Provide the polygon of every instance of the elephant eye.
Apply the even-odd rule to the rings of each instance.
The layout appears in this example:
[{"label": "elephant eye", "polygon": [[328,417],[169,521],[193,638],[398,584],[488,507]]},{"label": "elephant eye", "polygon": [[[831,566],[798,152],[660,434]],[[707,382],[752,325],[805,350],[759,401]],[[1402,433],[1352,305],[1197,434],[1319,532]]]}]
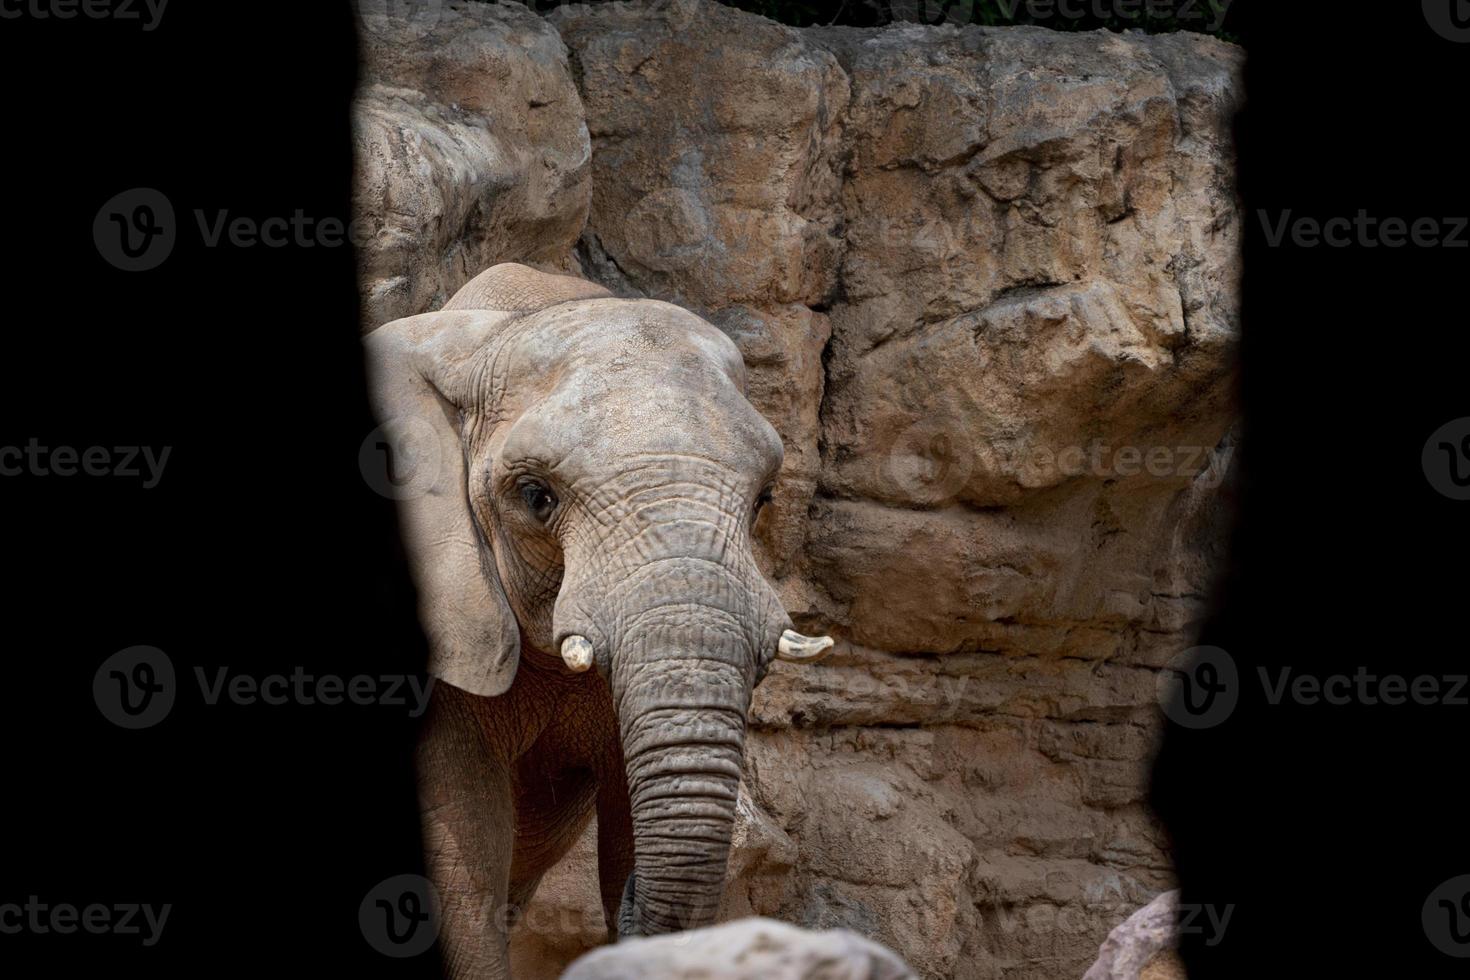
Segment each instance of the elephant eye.
[{"label": "elephant eye", "polygon": [[768,486],[758,495],[755,501],[752,512],[752,524],[758,517],[761,511],[767,503],[769,503],[772,497],[772,488]]},{"label": "elephant eye", "polygon": [[558,504],[556,496],[545,483],[535,479],[524,479],[517,485],[522,501],[535,519],[544,524],[550,517]]}]

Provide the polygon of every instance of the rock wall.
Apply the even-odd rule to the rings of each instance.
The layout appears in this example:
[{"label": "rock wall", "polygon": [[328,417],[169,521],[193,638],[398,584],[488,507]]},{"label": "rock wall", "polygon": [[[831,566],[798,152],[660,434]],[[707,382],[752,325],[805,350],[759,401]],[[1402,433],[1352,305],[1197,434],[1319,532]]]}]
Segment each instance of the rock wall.
[{"label": "rock wall", "polygon": [[539,17],[521,5],[433,4],[405,20],[367,16],[360,33],[361,71],[352,113],[356,160],[353,240],[358,246],[363,329],[368,330],[393,319],[439,308],[459,286],[491,264],[514,260],[552,271],[570,271],[570,252],[585,222],[590,195],[590,146],[581,102],[569,71],[566,48]]},{"label": "rock wall", "polygon": [[[756,695],[726,914],[767,916],[818,929],[844,927],[891,946],[924,977],[1021,980],[1081,976],[1111,928],[1172,883],[1161,830],[1145,806],[1148,761],[1158,728],[1155,673],[1188,639],[1221,544],[1231,438],[1239,224],[1228,135],[1240,88],[1241,51],[1205,36],[1051,32],[1040,28],[921,27],[794,29],[702,0],[561,7],[542,21],[515,5],[446,5],[439,21],[400,41],[371,42],[359,119],[361,208],[382,231],[365,246],[365,325],[430,308],[485,264],[507,258],[573,268],[621,293],[675,300],[727,330],[748,360],[752,399],[780,430],[788,454],[776,494],[756,528],[763,561],[801,629],[840,637],[839,651],[818,669],[776,664]],[[591,833],[543,886],[514,942],[520,977],[548,977],[602,938]]]}]

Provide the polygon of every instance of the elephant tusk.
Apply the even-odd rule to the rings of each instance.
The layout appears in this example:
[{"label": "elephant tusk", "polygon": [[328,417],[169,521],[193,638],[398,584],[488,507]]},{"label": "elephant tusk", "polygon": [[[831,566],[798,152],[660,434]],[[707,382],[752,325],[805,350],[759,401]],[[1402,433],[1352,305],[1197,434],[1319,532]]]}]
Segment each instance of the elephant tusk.
[{"label": "elephant tusk", "polygon": [[790,630],[785,630],[780,637],[777,654],[779,659],[793,662],[814,663],[824,658],[835,642],[830,636],[808,637]]},{"label": "elephant tusk", "polygon": [[593,648],[590,642],[585,637],[573,634],[566,637],[561,644],[561,655],[567,667],[574,672],[583,672],[589,669],[593,664]]}]

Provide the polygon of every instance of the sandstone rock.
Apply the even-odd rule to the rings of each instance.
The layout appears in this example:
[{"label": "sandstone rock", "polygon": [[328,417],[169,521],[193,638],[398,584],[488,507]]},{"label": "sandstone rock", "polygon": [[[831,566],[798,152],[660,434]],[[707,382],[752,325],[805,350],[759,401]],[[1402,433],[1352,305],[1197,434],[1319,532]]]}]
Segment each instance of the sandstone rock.
[{"label": "sandstone rock", "polygon": [[1085,974],[1082,980],[1184,980],[1185,974],[1177,953],[1178,891],[1169,891],[1160,895],[1113,930],[1100,948],[1097,960]]},{"label": "sandstone rock", "polygon": [[678,1],[646,4],[621,3],[557,7],[550,16],[573,53],[594,146],[592,208],[587,235],[604,261],[588,263],[602,271],[609,263],[641,292],[709,313],[741,302],[763,308],[786,303],[817,304],[834,289],[838,248],[837,124],[846,106],[846,82],[834,56],[807,41],[802,32],[715,3]]},{"label": "sandstone rock", "polygon": [[361,85],[353,104],[353,126],[356,155],[354,240],[358,243],[363,327],[367,331],[389,320],[438,308],[459,286],[491,264],[512,260],[557,270],[573,269],[570,250],[582,229],[590,197],[589,143],[580,100],[568,67],[566,51],[554,29],[521,5],[448,2],[425,7],[412,16],[390,15],[399,5],[386,4],[361,33]]},{"label": "sandstone rock", "polygon": [[[768,310],[739,306],[726,307],[712,318],[738,345],[747,366],[749,399],[776,428],[782,439],[786,455],[769,505],[763,511],[756,529],[757,553],[778,581],[787,578],[804,547],[810,505],[821,473],[819,409],[824,382],[822,354],[831,332],[825,316],[799,304],[789,304]],[[788,608],[800,608],[801,598],[787,594]]]},{"label": "sandstone rock", "polygon": [[[881,31],[818,31],[851,74],[852,110],[844,128],[851,146],[842,202],[846,233],[841,278],[844,301],[832,308],[833,334],[823,432],[830,462],[823,489],[901,507],[1013,505],[1037,499],[1039,491],[1079,479],[1188,482],[1177,447],[1214,448],[1229,425],[1229,342],[1234,333],[1237,217],[1228,173],[1221,172],[1236,56],[1228,46],[1205,38],[1058,34],[1037,28],[1002,30],[909,27]],[[1121,446],[1172,457],[1155,474],[1113,452]],[[1090,448],[1110,447],[1096,464]]]},{"label": "sandstone rock", "polygon": [[915,975],[895,954],[845,929],[811,933],[770,919],[748,918],[722,925],[669,936],[628,940],[583,956],[563,975],[566,980],[812,980],[907,980]]}]

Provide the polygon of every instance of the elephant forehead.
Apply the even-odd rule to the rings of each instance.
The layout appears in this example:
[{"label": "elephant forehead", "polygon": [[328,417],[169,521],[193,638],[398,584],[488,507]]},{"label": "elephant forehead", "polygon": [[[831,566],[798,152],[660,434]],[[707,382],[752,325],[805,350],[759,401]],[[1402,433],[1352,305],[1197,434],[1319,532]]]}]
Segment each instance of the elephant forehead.
[{"label": "elephant forehead", "polygon": [[555,460],[562,473],[601,479],[625,466],[632,457],[665,456],[705,460],[736,471],[759,474],[781,461],[781,443],[774,430],[743,396],[744,366],[734,342],[701,318],[669,303],[646,300],[594,300],[565,304],[530,318],[518,335],[508,367],[509,387],[520,390],[518,417],[504,448],[512,456]]},{"label": "elephant forehead", "polygon": [[519,333],[517,359],[548,376],[571,370],[586,370],[606,375],[677,371],[687,373],[691,382],[712,368],[744,387],[744,363],[734,343],[715,327],[689,311],[662,301],[603,299],[564,304],[534,315]]},{"label": "elephant forehead", "polygon": [[747,401],[729,377],[711,372],[628,371],[607,373],[569,372],[531,411],[550,448],[558,445],[567,467],[592,474],[620,468],[635,457],[674,457],[710,461],[738,471],[763,471],[780,462],[781,444],[770,425]]}]

